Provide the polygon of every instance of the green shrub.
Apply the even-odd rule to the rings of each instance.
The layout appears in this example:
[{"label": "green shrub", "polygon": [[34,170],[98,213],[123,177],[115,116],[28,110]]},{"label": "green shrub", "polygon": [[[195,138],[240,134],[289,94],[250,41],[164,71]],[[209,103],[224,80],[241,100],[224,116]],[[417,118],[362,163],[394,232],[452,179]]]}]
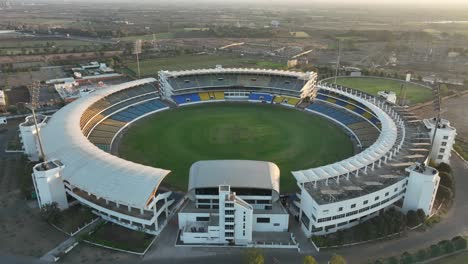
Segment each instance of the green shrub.
[{"label": "green shrub", "polygon": [[400,260],[400,264],[409,264],[413,263],[413,256],[408,252],[404,252],[401,256]]},{"label": "green shrub", "polygon": [[428,257],[428,253],[426,249],[422,249],[418,250],[415,256],[415,260],[419,261],[423,261],[427,259]]},{"label": "green shrub", "polygon": [[437,245],[431,245],[429,251],[430,249],[430,257],[432,258],[440,256],[442,253],[442,252],[439,246]]},{"label": "green shrub", "polygon": [[451,240],[456,250],[466,249],[467,247],[467,240],[464,238],[460,236],[456,236],[458,237],[455,237]]}]

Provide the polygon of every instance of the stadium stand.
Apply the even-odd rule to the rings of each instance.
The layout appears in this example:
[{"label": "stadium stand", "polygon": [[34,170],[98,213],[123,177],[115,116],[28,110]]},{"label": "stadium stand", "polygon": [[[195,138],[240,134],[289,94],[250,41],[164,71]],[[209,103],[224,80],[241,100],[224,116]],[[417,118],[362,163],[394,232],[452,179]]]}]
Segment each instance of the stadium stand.
[{"label": "stadium stand", "polygon": [[261,101],[271,103],[273,100],[273,96],[269,94],[263,93],[251,93],[249,96],[249,100]]},{"label": "stadium stand", "polygon": [[128,123],[148,113],[167,107],[163,102],[158,99],[153,99],[138,104],[127,107],[124,107],[118,110],[109,117],[101,122],[93,129],[89,135],[88,139],[94,144],[103,150],[109,152],[111,147],[112,140],[118,131]]},{"label": "stadium stand", "polygon": [[224,92],[213,92],[215,99],[220,100],[226,99],[225,98]]},{"label": "stadium stand", "polygon": [[354,133],[361,143],[362,148],[366,148],[373,144],[377,139],[379,135],[379,130],[377,129],[364,119],[364,117],[356,114],[353,114],[343,109],[333,106],[333,103],[317,101],[306,108],[322,114],[337,121],[346,126]]},{"label": "stadium stand", "polygon": [[201,100],[202,101],[211,100],[211,96],[209,92],[201,92],[200,91],[199,96]]},{"label": "stadium stand", "polygon": [[200,96],[197,94],[199,93],[192,93],[188,94],[176,95],[172,96],[172,97],[177,104],[183,104],[191,102],[196,102],[201,101]]},{"label": "stadium stand", "polygon": [[150,84],[146,84],[144,85],[138,86],[120,91],[110,95],[102,99],[91,105],[83,114],[80,119],[80,126],[82,130],[87,129],[87,132],[83,132],[86,136],[89,131],[98,121],[103,119],[95,118],[97,121],[93,124],[89,124],[91,119],[92,119],[104,110],[114,105],[119,104],[123,104],[127,103],[126,99],[127,100],[133,97],[140,97],[139,99],[144,99],[139,96],[146,95],[156,97],[156,87]]}]

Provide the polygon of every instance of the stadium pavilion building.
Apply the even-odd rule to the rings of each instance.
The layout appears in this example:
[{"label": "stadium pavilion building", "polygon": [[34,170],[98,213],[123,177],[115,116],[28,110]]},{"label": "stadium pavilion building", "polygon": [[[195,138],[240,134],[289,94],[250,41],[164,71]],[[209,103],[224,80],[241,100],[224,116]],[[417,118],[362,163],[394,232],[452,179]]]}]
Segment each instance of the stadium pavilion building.
[{"label": "stadium pavilion building", "polygon": [[[39,128],[44,147],[46,162],[38,164],[34,169],[33,177],[40,206],[56,201],[62,209],[72,199],[92,208],[93,212],[105,219],[127,227],[157,234],[162,230],[168,219],[177,209],[180,197],[168,190],[160,187],[170,168],[162,169],[145,166],[121,159],[115,155],[115,139],[130,124],[146,116],[172,108],[192,104],[237,101],[280,105],[297,108],[322,117],[341,126],[357,146],[356,155],[329,165],[292,172],[299,190],[288,210],[298,218],[303,231],[308,235],[329,233],[352,226],[377,215],[382,210],[397,205],[404,211],[422,208],[428,215],[431,211],[439,181],[438,172],[427,165],[431,139],[428,128],[404,108],[393,106],[374,96],[336,85],[317,84],[317,74],[272,70],[250,69],[227,69],[218,67],[213,69],[159,72],[158,79],[148,78],[111,86],[88,94],[66,106],[50,117],[41,116]],[[188,195],[189,201],[198,210],[220,210],[220,190],[241,203],[252,199],[234,189],[243,187],[234,182],[215,180],[216,175],[223,176],[222,172],[212,173],[208,163],[204,163],[202,175],[192,172]],[[40,157],[36,131],[29,116],[20,126],[25,153],[32,159]],[[269,187],[272,202],[260,210],[257,197],[242,210],[257,215],[256,210],[273,211],[276,187]],[[249,184],[259,183],[259,187],[266,187],[261,179],[264,172],[252,170]],[[214,191],[205,205],[202,194],[192,191],[209,186]],[[187,225],[181,225],[183,237],[188,238],[193,229]],[[220,219],[219,227],[225,230],[218,235],[218,240],[226,242],[226,225],[222,226]],[[245,243],[249,237],[236,239],[238,243]],[[256,221],[252,220],[252,232],[256,229]],[[437,133],[436,139],[443,137],[443,133]],[[187,215],[180,215],[181,219],[189,219]],[[283,229],[283,221],[278,224]]]},{"label": "stadium pavilion building", "polygon": [[179,229],[181,230],[180,239],[184,244],[230,244],[243,245],[253,242],[255,232],[288,232],[289,214],[279,201],[279,186],[280,170],[276,165],[270,162],[238,160],[215,160],[213,161],[198,161],[190,167],[188,194],[189,202],[182,208],[178,214]]}]

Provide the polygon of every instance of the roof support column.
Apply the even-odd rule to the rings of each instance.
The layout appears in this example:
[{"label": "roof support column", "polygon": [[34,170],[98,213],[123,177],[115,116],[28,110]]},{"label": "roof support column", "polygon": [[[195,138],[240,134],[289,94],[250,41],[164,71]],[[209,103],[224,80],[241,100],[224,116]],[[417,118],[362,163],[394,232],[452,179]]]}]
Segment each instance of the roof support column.
[{"label": "roof support column", "polygon": [[346,178],[348,181],[349,179],[350,172],[348,170]]},{"label": "roof support column", "polygon": [[368,166],[365,166],[364,170],[364,174],[368,174],[367,173]]},{"label": "roof support column", "polygon": [[131,206],[130,205],[126,206],[128,207],[128,212],[131,212]]}]

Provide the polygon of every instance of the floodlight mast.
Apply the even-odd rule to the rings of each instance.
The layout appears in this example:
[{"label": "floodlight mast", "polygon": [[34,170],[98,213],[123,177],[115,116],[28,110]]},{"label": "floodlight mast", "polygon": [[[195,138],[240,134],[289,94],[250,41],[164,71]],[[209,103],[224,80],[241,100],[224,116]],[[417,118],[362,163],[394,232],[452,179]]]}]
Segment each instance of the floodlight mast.
[{"label": "floodlight mast", "polygon": [[32,112],[36,134],[37,139],[39,144],[41,158],[46,162],[46,158],[40,134],[40,130],[39,130],[37,122],[36,112],[35,110],[38,104],[39,98],[40,88],[40,84],[38,81],[34,81],[31,86],[31,106],[30,108]]},{"label": "floodlight mast", "polygon": [[434,127],[434,131],[432,137],[431,145],[430,147],[429,156],[432,152],[434,147],[434,143],[436,135],[437,129],[438,129],[441,117],[440,118],[441,109],[441,105],[440,88],[440,84],[441,86],[440,82],[436,87],[433,88],[433,102],[434,110],[436,113],[436,117]]},{"label": "floodlight mast", "polygon": [[338,55],[336,63],[336,67],[335,74],[334,84],[336,85],[337,81],[337,77],[339,72],[340,63],[341,55],[341,39],[339,39],[338,42]]},{"label": "floodlight mast", "polygon": [[140,78],[140,70],[139,55],[142,51],[142,41],[143,40],[139,39],[135,41],[134,46],[134,53],[136,56],[137,64],[138,74],[138,78]]}]

